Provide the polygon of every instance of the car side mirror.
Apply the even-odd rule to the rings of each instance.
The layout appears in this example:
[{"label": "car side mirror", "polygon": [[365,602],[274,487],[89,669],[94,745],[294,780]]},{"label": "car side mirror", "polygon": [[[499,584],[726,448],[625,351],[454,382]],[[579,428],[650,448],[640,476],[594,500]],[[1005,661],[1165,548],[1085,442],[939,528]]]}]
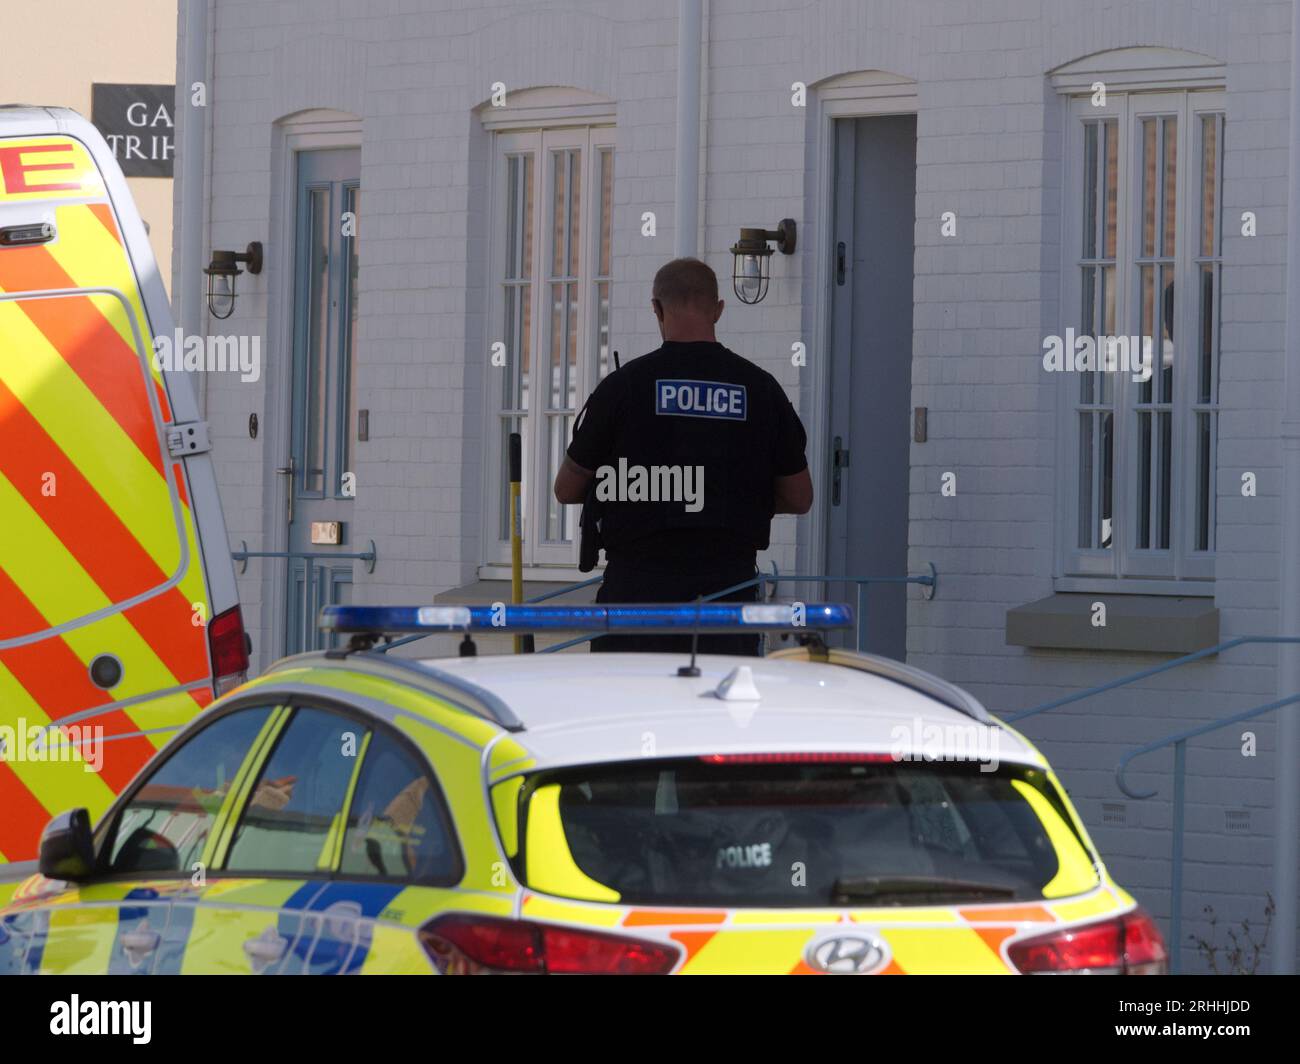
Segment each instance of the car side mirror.
[{"label": "car side mirror", "polygon": [[48,823],[41,836],[39,847],[39,871],[45,877],[58,880],[77,881],[90,878],[95,867],[94,846],[88,809],[78,808],[56,816]]}]

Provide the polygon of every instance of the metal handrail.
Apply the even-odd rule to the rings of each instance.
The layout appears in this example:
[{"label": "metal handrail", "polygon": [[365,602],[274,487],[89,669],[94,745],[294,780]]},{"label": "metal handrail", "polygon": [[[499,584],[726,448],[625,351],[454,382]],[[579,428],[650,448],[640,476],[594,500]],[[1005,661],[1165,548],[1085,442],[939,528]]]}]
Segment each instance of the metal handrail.
[{"label": "metal handrail", "polygon": [[[772,573],[759,573],[754,577],[703,597],[700,601],[711,601],[748,587],[760,586],[760,599],[764,595],[766,582],[803,581],[826,583],[853,583],[857,585],[855,619],[855,646],[861,652],[865,633],[863,595],[867,586],[874,583],[916,583],[927,590],[926,598],[932,598],[937,586],[937,568],[929,562],[929,573],[912,576],[864,577],[831,576],[816,574],[780,574],[774,562]],[[603,574],[578,582],[569,584],[524,601],[528,603],[537,603],[602,582]],[[597,638],[592,635],[585,635],[543,648],[539,653],[555,653]],[[424,633],[416,633],[374,648],[379,652],[385,653],[393,649],[427,637]]]},{"label": "metal handrail", "polygon": [[246,541],[241,540],[241,549],[231,552],[232,560],[242,563],[241,574],[247,572],[247,561],[251,558],[303,559],[305,563],[302,620],[303,649],[309,649],[312,645],[315,628],[310,603],[314,584],[313,559],[336,560],[360,560],[366,563],[368,573],[373,573],[377,559],[377,548],[372,538],[366,551],[357,552],[307,551],[253,551],[248,549]]},{"label": "metal handrail", "polygon": [[[524,600],[526,604],[534,604],[543,602],[561,595],[599,583],[604,580],[602,574],[583,581],[563,586],[540,595]],[[386,653],[390,650],[427,637],[430,633],[416,633],[376,647],[375,652]]]},{"label": "metal handrail", "polygon": [[[1179,971],[1181,950],[1185,800],[1185,753],[1187,740],[1273,711],[1300,701],[1300,693],[1249,710],[1155,740],[1131,751],[1122,758],[1116,769],[1117,786],[1129,798],[1140,800],[1155,796],[1156,791],[1141,793],[1131,790],[1125,779],[1130,761],[1171,744],[1174,748],[1174,815],[1172,846],[1170,939],[1170,971]],[[1212,646],[1013,714],[1001,715],[1004,721],[1011,723],[1127,685],[1218,654],[1242,645],[1255,644],[1275,645],[1300,644],[1300,636],[1276,636],[1244,635]]]},{"label": "metal handrail", "polygon": [[369,550],[361,552],[296,551],[252,551],[247,548],[246,541],[241,541],[241,549],[231,552],[232,560],[243,563],[241,574],[245,572],[247,560],[251,558],[317,558],[355,560],[367,561],[367,572],[373,573],[377,557],[377,549],[373,540],[368,540]]},{"label": "metal handrail", "polygon": [[[561,642],[542,649],[539,653],[555,653],[593,640],[597,636],[585,635]],[[744,583],[701,597],[700,601],[712,601],[723,595],[727,594],[744,587],[753,586],[757,583],[758,577]],[[778,571],[776,564],[772,562],[774,576]],[[588,581],[581,585],[573,585],[573,587],[584,586],[594,581]],[[603,582],[603,573],[599,579]],[[563,592],[556,592],[552,594],[558,594]],[[573,588],[565,588],[569,590]]]},{"label": "metal handrail", "polygon": [[[937,585],[937,571],[933,563],[929,563],[930,573],[913,576],[866,577],[832,576],[817,574],[780,574],[774,562],[772,574],[760,573],[751,578],[702,597],[700,601],[712,601],[740,590],[756,586],[760,588],[760,600],[766,593],[765,584],[769,581],[776,583],[783,581],[804,581],[826,583],[853,583],[857,585],[855,608],[855,646],[858,651],[862,652],[865,633],[863,595],[867,586],[874,583],[914,583],[930,589],[927,598],[932,597]],[[591,640],[594,636],[589,635],[569,640],[543,649],[538,653],[554,653]]]},{"label": "metal handrail", "polygon": [[1005,722],[1018,721],[1058,707],[1076,702],[1137,681],[1225,651],[1244,644],[1289,644],[1300,643],[1300,636],[1241,636],[1128,675],[1039,705],[1016,713],[1000,715]]},{"label": "metal handrail", "polygon": [[537,604],[570,592],[603,582],[603,573],[580,582],[562,586],[558,589],[523,600],[528,604]]},{"label": "metal handrail", "polygon": [[[1170,745],[1174,746],[1174,783],[1171,869],[1170,970],[1176,974],[1180,967],[1182,915],[1185,807],[1186,744],[1189,740],[1300,702],[1299,693],[1208,723],[1165,736],[1136,748],[1122,758],[1116,768],[1116,782],[1121,792],[1131,799],[1144,800],[1157,795],[1157,790],[1142,792],[1132,789],[1124,778],[1130,764],[1136,758]],[[1288,637],[1273,637],[1276,642],[1296,642],[1300,640]]]}]

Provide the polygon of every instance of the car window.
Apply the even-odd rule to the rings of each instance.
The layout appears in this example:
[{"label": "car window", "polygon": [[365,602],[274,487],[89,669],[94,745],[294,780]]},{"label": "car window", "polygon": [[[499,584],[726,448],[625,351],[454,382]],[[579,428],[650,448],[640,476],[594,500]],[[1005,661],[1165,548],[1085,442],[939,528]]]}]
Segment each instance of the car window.
[{"label": "car window", "polygon": [[447,884],[458,879],[460,862],[441,799],[431,777],[417,758],[394,738],[376,732],[367,748],[357,787],[349,811],[340,871],[348,875],[392,877]]},{"label": "car window", "polygon": [[151,872],[188,871],[198,861],[221,803],[252,744],[272,712],[272,706],[238,710],[220,718],[182,742],[135,793],[119,815],[107,864],[113,872]]},{"label": "car window", "polygon": [[612,764],[540,774],[524,786],[522,859],[515,862],[527,885],[545,893],[629,904],[767,906],[896,905],[961,901],[1042,899],[1080,893],[1097,885],[1096,869],[1053,785],[1040,770],[1005,765],[991,772],[975,762],[783,761],[775,755],[771,761],[688,759],[654,763]]},{"label": "car window", "polygon": [[225,868],[234,871],[283,872],[314,872],[329,858],[326,847],[330,841],[368,730],[362,724],[340,714],[316,708],[300,708],[294,713],[261,772],[239,820]]}]

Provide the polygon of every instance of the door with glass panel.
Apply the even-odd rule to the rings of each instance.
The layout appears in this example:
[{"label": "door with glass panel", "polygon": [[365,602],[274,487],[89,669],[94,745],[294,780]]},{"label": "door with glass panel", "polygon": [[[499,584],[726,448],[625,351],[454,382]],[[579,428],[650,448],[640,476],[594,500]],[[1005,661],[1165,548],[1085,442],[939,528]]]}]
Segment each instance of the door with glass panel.
[{"label": "door with glass panel", "polygon": [[357,437],[355,382],[358,259],[356,245],[360,216],[360,151],[354,148],[298,152],[296,166],[293,345],[290,458],[279,471],[290,482],[287,494],[288,548],[284,653],[293,653],[323,645],[314,621],[321,605],[350,602],[353,562],[329,555],[357,551],[351,520],[356,486],[351,454]]},{"label": "door with glass panel", "polygon": [[612,129],[574,129],[497,135],[495,159],[491,342],[503,356],[489,364],[488,517],[485,562],[505,563],[509,556],[508,437],[518,431],[523,441],[523,501],[525,565],[573,566],[577,561],[578,507],[557,504],[550,489],[572,435],[574,420],[592,387],[612,368],[609,319],[614,162]]}]

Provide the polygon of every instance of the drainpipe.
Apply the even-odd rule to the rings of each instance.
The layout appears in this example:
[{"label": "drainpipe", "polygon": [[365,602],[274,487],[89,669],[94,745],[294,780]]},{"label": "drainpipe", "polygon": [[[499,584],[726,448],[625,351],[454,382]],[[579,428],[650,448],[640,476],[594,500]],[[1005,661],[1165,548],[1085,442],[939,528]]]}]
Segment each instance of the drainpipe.
[{"label": "drainpipe", "polygon": [[679,0],[678,17],[677,110],[675,209],[676,218],[674,252],[675,257],[698,255],[700,128],[700,102],[703,0]]},{"label": "drainpipe", "polygon": [[[211,105],[211,88],[208,77],[208,0],[181,0],[179,8],[181,51],[177,88],[178,162],[180,185],[179,216],[174,227],[172,291],[175,317],[185,336],[203,335],[205,306],[203,240],[206,128],[207,107]],[[196,82],[204,83],[206,107],[198,108],[191,105],[192,87]],[[207,375],[200,375],[200,416],[207,417]]]},{"label": "drainpipe", "polygon": [[[1293,0],[1291,68],[1288,217],[1286,294],[1287,306],[1284,357],[1284,408],[1280,429],[1283,465],[1280,582],[1279,635],[1300,635],[1300,0]],[[1279,709],[1275,758],[1275,840],[1273,893],[1277,908],[1272,949],[1273,974],[1295,973],[1297,920],[1297,863],[1300,851],[1300,707],[1293,705]],[[1277,674],[1278,697],[1286,697],[1300,691],[1300,646],[1280,644]]]}]

